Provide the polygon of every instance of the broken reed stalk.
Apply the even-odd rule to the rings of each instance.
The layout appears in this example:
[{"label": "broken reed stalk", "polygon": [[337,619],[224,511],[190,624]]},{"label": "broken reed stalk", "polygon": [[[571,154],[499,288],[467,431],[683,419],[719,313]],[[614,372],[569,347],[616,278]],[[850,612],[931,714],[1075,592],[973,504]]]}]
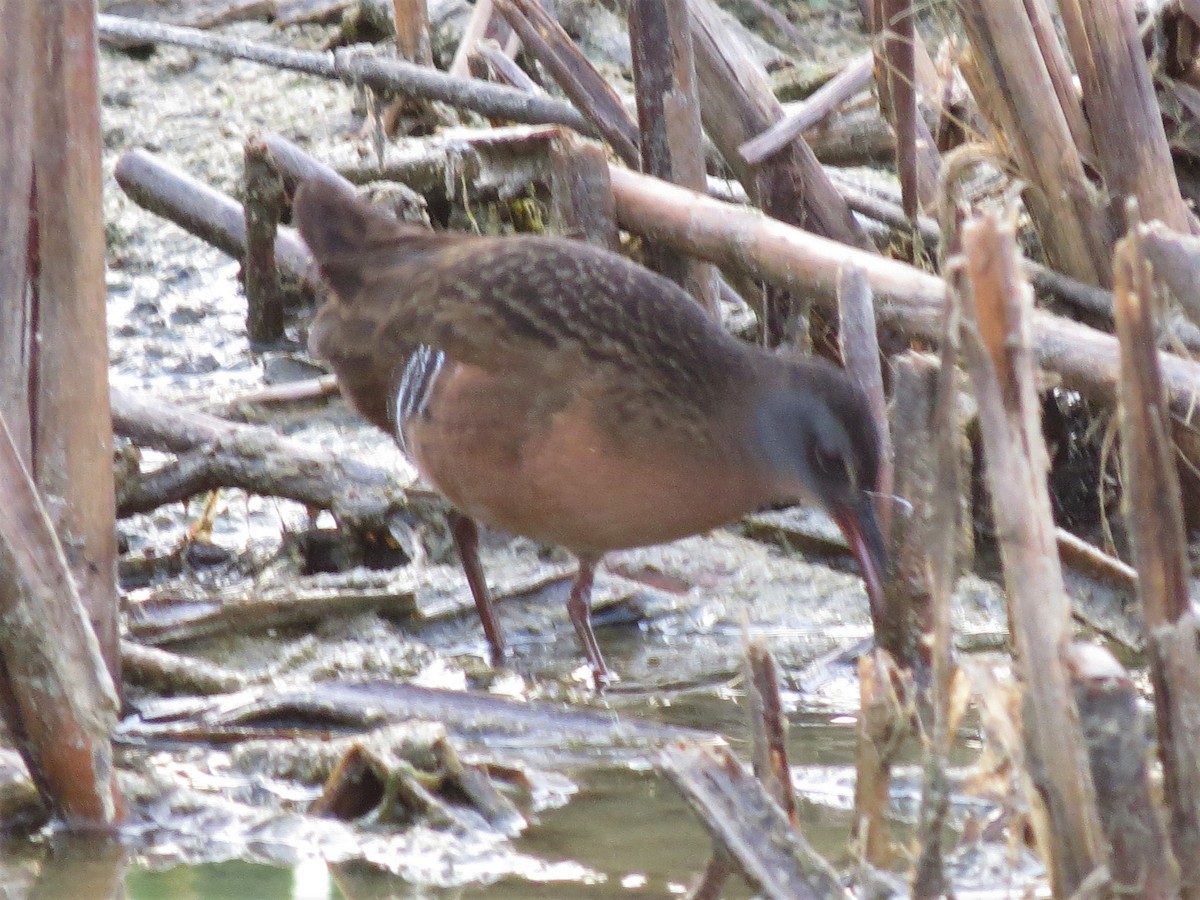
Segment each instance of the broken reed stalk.
[{"label": "broken reed stalk", "polygon": [[[1195,288],[1200,282],[1200,238],[1176,232],[1158,221],[1131,223],[1136,232],[1141,253],[1152,266],[1157,290],[1170,296],[1170,305],[1177,304],[1193,322],[1200,322],[1200,293]],[[1180,334],[1180,339],[1191,349],[1197,349],[1190,344],[1186,335]]]},{"label": "broken reed stalk", "polygon": [[[794,140],[785,148],[756,167],[742,161],[737,148],[781,120],[784,113],[765,74],[738,39],[730,34],[712,0],[693,0],[689,4],[697,80],[700,87],[702,121],[705,129],[753,202],[771,216],[855,247],[874,248],[823,170],[811,147],[801,137]],[[798,323],[809,322],[810,305],[806,293],[771,289],[767,292],[765,313],[760,316],[760,338],[771,347],[784,340]]]},{"label": "broken reed stalk", "polygon": [[702,94],[702,119],[706,130],[749,194],[769,214],[855,247],[871,248],[871,244],[824,173],[808,145],[801,138],[794,141],[782,152],[758,167],[745,166],[737,150],[744,143],[776,123],[784,114],[765,74],[738,39],[728,32],[712,0],[698,0],[690,5],[696,70]]},{"label": "broken reed stalk", "polygon": [[69,565],[115,684],[119,685],[119,600],[116,587],[117,544],[114,517],[112,434],[109,415],[104,226],[103,220],[98,60],[93,4],[88,0],[67,0],[61,3],[37,4],[33,22],[34,46],[40,49],[34,59],[33,164],[35,183],[32,213],[36,228],[36,251],[29,259],[31,314],[25,324],[25,340],[37,348],[29,374],[34,387],[24,412],[31,419],[33,477],[50,513],[60,540],[70,549]]},{"label": "broken reed stalk", "polygon": [[[894,655],[900,663],[911,670],[919,692],[918,709],[924,731],[932,732],[930,697],[933,618],[930,556],[935,540],[943,536],[930,533],[934,518],[934,503],[943,488],[943,478],[953,482],[953,472],[942,472],[936,451],[938,434],[935,429],[937,385],[940,371],[935,359],[925,354],[907,352],[892,359],[892,415],[895,426],[896,493],[911,505],[901,528],[892,528],[889,544],[890,574],[884,585],[892,620],[887,642],[877,635],[877,642]],[[953,557],[959,543],[950,535],[950,551]]]},{"label": "broken reed stalk", "polygon": [[949,284],[931,427],[932,455],[938,475],[929,498],[927,566],[932,618],[930,698],[931,724],[925,735],[926,760],[917,830],[919,853],[914,868],[912,892],[916,898],[942,897],[948,894],[942,843],[944,829],[950,806],[950,787],[947,773],[948,757],[953,734],[952,689],[954,673],[951,603],[958,567],[961,525],[971,521],[968,492],[962,490],[963,473],[967,470],[971,451],[960,421],[957,378],[961,322],[961,300]]},{"label": "broken reed stalk", "polygon": [[754,774],[778,804],[794,827],[800,826],[786,744],[787,720],[783,711],[780,693],[778,666],[762,638],[751,639],[747,637],[744,642],[743,677],[746,685],[748,718],[753,739],[752,760]]},{"label": "broken reed stalk", "polygon": [[1047,73],[1054,88],[1054,94],[1081,157],[1090,164],[1094,163],[1096,155],[1091,132],[1084,114],[1082,102],[1075,85],[1073,71],[1064,49],[1058,40],[1058,32],[1053,18],[1044,0],[1024,0],[1024,7],[1033,31],[1041,57],[1047,69]]},{"label": "broken reed stalk", "polygon": [[879,27],[873,34],[875,53],[875,74],[881,110],[892,126],[896,137],[896,164],[900,179],[903,207],[908,219],[915,220],[919,210],[931,208],[936,193],[940,162],[930,129],[918,110],[916,75],[916,44],[921,40],[915,30],[915,11],[911,0],[872,0],[878,11],[870,19]]},{"label": "broken reed stalk", "polygon": [[26,323],[31,321],[28,291],[28,252],[36,247],[36,229],[31,227],[31,189],[33,181],[32,142],[35,55],[32,33],[33,6],[21,0],[0,0],[0,71],[0,106],[6,111],[0,133],[0,159],[4,160],[5,174],[0,180],[0,269],[0,416],[6,417],[12,438],[25,465],[32,466],[32,434],[28,411],[33,408],[30,393],[34,384],[31,374],[33,344],[28,337]]},{"label": "broken reed stalk", "polygon": [[[799,822],[786,745],[786,718],[783,713],[776,662],[765,643],[759,639],[751,640],[748,635],[744,638],[743,677],[746,687],[747,712],[752,738],[752,765],[755,776],[783,811],[793,828],[798,830]],[[714,850],[699,881],[689,894],[689,900],[720,900],[725,884],[733,870],[725,852],[718,846]]]},{"label": "broken reed stalk", "polygon": [[609,250],[616,251],[619,247],[619,237],[609,179],[609,168],[603,147],[593,142],[586,142],[571,134],[564,134],[552,143],[550,163],[551,225],[557,233],[588,241]]},{"label": "broken reed stalk", "polygon": [[107,829],[124,819],[124,804],[117,782],[111,743],[120,705],[112,680],[53,525],[0,414],[0,670],[0,703],[7,725],[45,804],[71,828]]},{"label": "broken reed stalk", "polygon": [[893,513],[894,455],[892,436],[889,425],[881,356],[877,332],[874,297],[867,275],[861,267],[850,261],[838,274],[837,300],[839,344],[844,367],[867,398],[881,438],[879,476],[875,489],[879,495],[877,509],[883,534],[887,538]]},{"label": "broken reed stalk", "polygon": [[1149,772],[1145,723],[1136,686],[1115,657],[1102,646],[1079,643],[1071,646],[1067,659],[1075,701],[1079,713],[1097,797],[1097,804],[1108,848],[1108,873],[1112,897],[1135,896],[1142,898],[1171,898],[1180,896],[1179,875],[1162,822]]},{"label": "broken reed stalk", "polygon": [[[508,57],[496,41],[486,40],[478,43],[468,57],[468,65],[472,75],[477,78],[485,79],[490,76],[493,80],[528,93],[545,94],[544,90],[512,59]],[[479,0],[479,2],[490,2],[490,0]]]},{"label": "broken reed stalk", "polygon": [[1176,231],[1187,233],[1194,228],[1179,188],[1159,106],[1132,3],[1107,0],[1063,0],[1058,4],[1080,81],[1105,193],[1114,198],[1135,197],[1144,220],[1159,220]]},{"label": "broken reed stalk", "polygon": [[[628,18],[637,103],[642,171],[703,193],[707,186],[705,155],[687,0],[631,0]],[[647,256],[651,267],[687,289],[715,321],[720,319],[718,271],[712,264],[694,259],[661,244],[650,244]]]},{"label": "broken reed stalk", "polygon": [[193,29],[135,21],[114,15],[100,14],[97,19],[99,33],[104,38],[173,44],[232,58],[244,59],[284,69],[342,81],[351,86],[362,85],[428,100],[435,100],[476,111],[482,115],[528,124],[562,124],[593,137],[596,132],[585,118],[569,103],[543,95],[536,95],[474,79],[455,78],[434,69],[395,60],[342,50],[331,52],[307,52],[247,41],[218,37]]},{"label": "broken reed stalk", "polygon": [[477,0],[461,36],[448,72],[453,77],[462,78],[471,77],[469,61],[480,42],[484,40],[489,26],[493,18],[494,6],[492,0]]},{"label": "broken reed stalk", "polygon": [[1154,687],[1159,754],[1162,762],[1172,846],[1182,870],[1182,888],[1184,897],[1200,897],[1200,712],[1200,658],[1195,639],[1197,622],[1188,591],[1188,559],[1179,481],[1171,438],[1171,420],[1162,384],[1160,367],[1153,350],[1156,331],[1154,282],[1135,233],[1118,242],[1114,266],[1122,368],[1120,416],[1126,490],[1124,501],[1138,574],[1138,589],[1144,613],[1151,680]]},{"label": "broken reed stalk", "polygon": [[392,0],[393,19],[397,48],[401,58],[407,61],[423,67],[433,67],[433,60],[428,13],[425,0]]},{"label": "broken reed stalk", "polygon": [[1053,81],[1039,49],[1037,37],[1021,0],[958,0],[957,5],[972,51],[961,66],[980,108],[989,121],[991,136],[999,151],[1011,153],[1019,177],[1030,184],[1022,195],[1052,267],[1082,281],[1103,286],[1111,285],[1111,249],[1115,234],[1110,216],[1097,204],[1097,195],[1086,174],[1066,117],[1056,101]]},{"label": "broken reed stalk", "polygon": [[912,711],[907,702],[912,680],[903,678],[895,662],[886,650],[878,649],[859,658],[860,709],[856,727],[854,812],[853,833],[858,856],[875,867],[886,868],[894,861],[895,850],[892,844],[887,814],[890,799],[891,767],[899,750],[911,734]]},{"label": "broken reed stalk", "polygon": [[[895,478],[895,461],[876,330],[874,301],[867,275],[861,267],[849,262],[839,273],[837,303],[840,347],[844,367],[867,398],[880,436],[880,463],[877,484],[870,487],[878,492],[875,505],[884,539],[888,542],[893,512],[892,496]],[[889,571],[884,577],[886,603],[882,609],[872,608],[871,615],[877,644],[886,649],[903,665],[914,668],[917,662],[908,642],[907,617],[903,607],[893,604],[895,596],[888,586],[892,576]]]},{"label": "broken reed stalk", "polygon": [[252,350],[278,345],[284,338],[284,306],[283,291],[275,258],[275,248],[278,226],[285,209],[284,184],[270,157],[269,148],[260,140],[252,138],[244,146],[244,180],[245,202],[244,209],[246,245],[242,271],[247,304],[246,331]]},{"label": "broken reed stalk", "polygon": [[1002,226],[995,216],[979,216],[968,221],[961,232],[970,297],[963,307],[963,347],[978,401],[987,475],[1010,608],[1016,663],[1024,687],[1024,729],[1029,768],[1046,815],[1036,830],[1055,896],[1071,896],[1104,862],[1104,848],[1087,757],[1063,659],[1070,640],[1070,612],[1057,555],[1047,482],[1048,458],[1042,435],[1032,345],[1032,293],[1022,276],[1012,226]]}]

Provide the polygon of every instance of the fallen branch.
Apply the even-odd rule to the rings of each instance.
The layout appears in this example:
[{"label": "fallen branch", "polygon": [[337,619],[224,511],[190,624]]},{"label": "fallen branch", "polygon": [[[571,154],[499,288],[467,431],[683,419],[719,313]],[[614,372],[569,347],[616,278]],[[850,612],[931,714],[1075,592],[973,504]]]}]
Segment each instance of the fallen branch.
[{"label": "fallen branch", "polygon": [[253,42],[219,37],[194,29],[135,21],[114,15],[100,14],[97,18],[97,29],[102,41],[122,40],[172,44],[226,57],[247,60],[279,68],[342,81],[350,86],[365,85],[375,89],[397,92],[416,98],[439,101],[478,112],[483,115],[529,124],[562,124],[592,137],[596,134],[584,117],[570,104],[545,96],[529,94],[511,88],[474,79],[456,78],[431,68],[348,50],[321,53],[302,51]]},{"label": "fallen branch", "polygon": [[237,487],[258,494],[282,497],[334,512],[340,522],[354,528],[375,529],[387,527],[392,511],[405,504],[407,496],[395,473],[340,454],[315,449],[309,444],[284,437],[265,427],[235,424],[204,413],[194,412],[113,390],[111,394],[114,433],[131,439],[137,444],[183,455],[178,462],[120,487],[117,506],[120,517],[143,512],[219,487]]},{"label": "fallen branch", "polygon": [[726,861],[765,897],[792,900],[846,896],[835,871],[806,843],[761,783],[747,773],[724,744],[675,743],[662,751],[656,764],[680,792],[724,853]]},{"label": "fallen branch", "polygon": [[4,674],[0,703],[8,727],[45,804],[72,827],[107,829],[124,819],[124,803],[116,781],[111,742],[119,707],[115,688],[70,572],[63,549],[30,476],[21,461],[4,420],[0,416],[0,665]]},{"label": "fallen branch", "polygon": [[[613,165],[611,175],[618,220],[624,228],[663,241],[723,266],[736,266],[756,277],[786,289],[807,292],[832,313],[838,273],[843,265],[854,263],[864,270],[877,299],[880,325],[937,344],[941,335],[941,311],[946,298],[943,280],[912,266],[824,238],[764,216],[761,212],[720,201]],[[1110,404],[1115,401],[1120,356],[1114,336],[1049,313],[1038,311],[1032,314],[1033,351],[1040,367],[1060,375],[1065,386]],[[1200,365],[1161,350],[1158,355],[1173,415],[1190,422],[1198,415],[1193,398],[1200,395]]]}]

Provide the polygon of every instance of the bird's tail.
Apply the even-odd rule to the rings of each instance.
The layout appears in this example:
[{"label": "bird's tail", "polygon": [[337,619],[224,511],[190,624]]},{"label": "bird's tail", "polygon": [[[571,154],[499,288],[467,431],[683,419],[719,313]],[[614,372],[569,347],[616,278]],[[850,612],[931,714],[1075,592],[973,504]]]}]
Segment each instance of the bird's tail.
[{"label": "bird's tail", "polygon": [[420,226],[400,222],[367,204],[348,186],[328,179],[310,178],[301,184],[294,199],[293,209],[300,233],[329,285],[341,300],[352,303],[363,287],[363,273],[398,262],[405,256],[425,249],[424,244],[437,242],[437,235]]}]

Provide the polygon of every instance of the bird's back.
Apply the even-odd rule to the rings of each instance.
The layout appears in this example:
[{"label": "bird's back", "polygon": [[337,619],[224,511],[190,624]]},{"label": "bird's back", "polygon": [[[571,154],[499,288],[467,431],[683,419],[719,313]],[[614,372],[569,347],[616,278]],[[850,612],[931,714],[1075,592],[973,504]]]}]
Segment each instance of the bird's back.
[{"label": "bird's back", "polygon": [[336,185],[310,180],[295,199],[300,230],[337,298],[324,306],[310,329],[310,350],[333,363],[356,406],[383,428],[389,413],[376,398],[387,397],[400,365],[423,345],[443,352],[447,359],[497,373],[535,371],[550,392],[564,393],[574,382],[601,379],[610,385],[604,394],[614,420],[645,418],[649,411],[667,409],[682,428],[691,419],[704,416],[724,398],[743,366],[744,348],[714,323],[680,287],[618,255],[580,242],[542,237],[496,238],[443,234],[392,220]]}]

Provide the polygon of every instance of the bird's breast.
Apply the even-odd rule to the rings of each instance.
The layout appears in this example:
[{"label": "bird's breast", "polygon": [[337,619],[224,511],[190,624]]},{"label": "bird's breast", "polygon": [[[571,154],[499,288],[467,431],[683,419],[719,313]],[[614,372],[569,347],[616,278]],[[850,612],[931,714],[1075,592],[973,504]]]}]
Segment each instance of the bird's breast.
[{"label": "bird's breast", "polygon": [[441,370],[421,414],[407,421],[405,440],[421,473],[466,515],[511,532],[587,554],[666,542],[722,525],[772,500],[769,486],[731,453],[721,454],[719,442],[704,441],[702,451],[688,444],[686,433],[672,433],[669,411],[657,418],[667,425],[654,430],[607,417],[597,399],[612,389],[600,380],[578,384],[539,385],[517,375],[498,376],[470,366],[451,364]]}]

